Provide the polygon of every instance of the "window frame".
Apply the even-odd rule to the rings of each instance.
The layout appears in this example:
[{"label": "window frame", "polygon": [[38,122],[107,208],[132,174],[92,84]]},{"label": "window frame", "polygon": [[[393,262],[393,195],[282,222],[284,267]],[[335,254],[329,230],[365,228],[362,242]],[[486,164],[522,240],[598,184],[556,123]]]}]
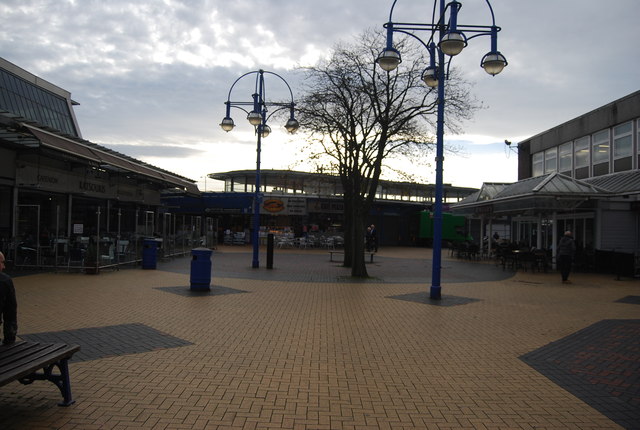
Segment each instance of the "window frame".
[{"label": "window frame", "polygon": [[[558,146],[557,169],[558,172],[573,172],[573,142],[571,141],[562,144]],[[568,160],[568,168],[562,167],[563,160],[566,161]]]},{"label": "window frame", "polygon": [[[553,173],[558,172],[558,147],[554,147],[548,149],[544,151],[544,174],[549,174]],[[554,166],[551,168],[550,163],[553,159]]]},{"label": "window frame", "polygon": [[[542,176],[544,173],[544,151],[540,151],[532,155],[532,177]],[[539,166],[539,168],[536,172],[536,166]]]},{"label": "window frame", "polygon": [[[611,162],[610,161],[611,153],[611,144],[610,129],[605,129],[591,135],[591,165],[593,166]],[[597,150],[600,148],[606,148],[606,154],[599,158],[596,155],[602,152]],[[602,136],[602,137],[606,136],[606,139],[597,140]]]},{"label": "window frame", "polygon": [[[612,153],[613,159],[616,160],[633,156],[633,121],[628,122],[624,123],[614,126],[612,132],[613,136]],[[620,155],[616,154],[617,150],[616,143],[625,138],[628,138],[628,153]],[[617,130],[624,126],[628,126],[629,130],[620,134],[616,134]]]}]

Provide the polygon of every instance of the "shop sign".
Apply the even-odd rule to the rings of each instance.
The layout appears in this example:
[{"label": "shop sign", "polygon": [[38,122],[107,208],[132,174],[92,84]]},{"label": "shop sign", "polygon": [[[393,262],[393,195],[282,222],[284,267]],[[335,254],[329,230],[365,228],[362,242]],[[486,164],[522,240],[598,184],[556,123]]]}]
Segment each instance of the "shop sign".
[{"label": "shop sign", "polygon": [[280,212],[285,209],[285,205],[283,201],[279,199],[268,199],[263,202],[263,207],[267,212],[274,213]]},{"label": "shop sign", "polygon": [[83,181],[81,180],[77,183],[79,184],[78,186],[79,190],[86,192],[92,192],[96,193],[105,194],[106,192],[106,186],[103,184],[95,183],[87,181]]},{"label": "shop sign", "polygon": [[288,198],[286,207],[288,214],[293,215],[306,215],[307,211],[306,210],[306,198]]},{"label": "shop sign", "polygon": [[307,202],[306,198],[294,197],[289,198],[287,197],[277,198],[274,197],[270,198],[266,198],[261,205],[261,213],[275,214],[280,215],[307,215]]}]

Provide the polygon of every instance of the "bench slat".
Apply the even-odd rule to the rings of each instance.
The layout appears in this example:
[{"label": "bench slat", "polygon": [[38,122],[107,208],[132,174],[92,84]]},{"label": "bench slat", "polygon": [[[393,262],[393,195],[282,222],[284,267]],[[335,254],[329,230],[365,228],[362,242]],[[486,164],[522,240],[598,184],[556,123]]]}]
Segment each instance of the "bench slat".
[{"label": "bench slat", "polygon": [[[13,344],[0,346],[0,387],[14,380],[26,385],[38,380],[46,380],[52,382],[60,391],[64,400],[58,404],[62,406],[69,406],[75,402],[72,396],[68,365],[68,361],[74,353],[80,349],[80,345],[54,344],[43,344],[35,342],[20,341]],[[59,373],[54,373],[54,367],[58,367]]]},{"label": "bench slat", "polygon": [[77,345],[28,343],[27,342],[20,342],[16,344],[0,347],[0,386],[4,385],[14,380],[22,378],[31,374],[37,370],[42,369],[61,360],[70,358],[76,352],[81,348]]}]

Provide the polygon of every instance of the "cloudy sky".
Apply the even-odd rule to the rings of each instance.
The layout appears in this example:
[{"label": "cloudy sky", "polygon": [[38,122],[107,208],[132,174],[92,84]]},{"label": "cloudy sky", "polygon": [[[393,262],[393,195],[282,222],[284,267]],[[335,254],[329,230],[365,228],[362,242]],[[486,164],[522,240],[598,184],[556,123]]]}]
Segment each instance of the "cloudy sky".
[{"label": "cloudy sky", "polygon": [[[234,116],[237,128],[226,134],[218,125],[224,115],[224,104],[233,81],[244,73],[262,68],[280,74],[291,84],[294,94],[303,90],[297,66],[314,64],[338,42],[349,42],[364,30],[380,28],[388,19],[392,0],[136,0],[1,0],[0,56],[36,75],[71,92],[73,99],[81,104],[74,109],[84,138],[198,181],[204,190],[206,173],[255,168],[256,143],[253,131],[238,110]],[[472,93],[485,107],[463,125],[464,135],[446,137],[447,142],[463,148],[462,154],[445,158],[445,182],[460,186],[478,187],[484,182],[516,180],[517,155],[504,144],[505,138],[515,143],[639,89],[640,56],[638,52],[640,3],[636,0],[493,0],[492,4],[500,31],[498,47],[510,63],[503,73],[492,78],[479,67],[480,59],[489,49],[489,38],[475,38],[453,63],[472,84]],[[289,137],[279,125],[273,124],[274,132],[263,142],[262,169],[302,168],[305,155],[298,150],[303,131]],[[432,2],[398,0],[393,17],[395,21],[430,22]],[[461,0],[460,24],[488,25],[491,20],[485,0]],[[427,166],[406,167],[428,181],[435,181],[433,170]],[[252,82],[245,90],[240,85],[234,89],[234,99],[250,100]],[[267,87],[279,85],[277,81],[267,79]],[[206,188],[214,189],[211,179]]]}]

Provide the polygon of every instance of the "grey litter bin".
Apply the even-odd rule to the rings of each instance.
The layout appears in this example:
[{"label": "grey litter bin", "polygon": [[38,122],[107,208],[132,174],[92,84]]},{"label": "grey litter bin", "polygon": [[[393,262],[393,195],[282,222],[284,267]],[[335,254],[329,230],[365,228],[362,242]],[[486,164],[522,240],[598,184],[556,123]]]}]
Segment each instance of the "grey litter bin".
[{"label": "grey litter bin", "polygon": [[143,269],[156,269],[157,263],[157,241],[154,239],[143,239],[142,266]]},{"label": "grey litter bin", "polygon": [[191,290],[210,290],[211,276],[211,270],[212,264],[211,260],[212,250],[201,247],[190,250],[192,255],[190,280]]}]

